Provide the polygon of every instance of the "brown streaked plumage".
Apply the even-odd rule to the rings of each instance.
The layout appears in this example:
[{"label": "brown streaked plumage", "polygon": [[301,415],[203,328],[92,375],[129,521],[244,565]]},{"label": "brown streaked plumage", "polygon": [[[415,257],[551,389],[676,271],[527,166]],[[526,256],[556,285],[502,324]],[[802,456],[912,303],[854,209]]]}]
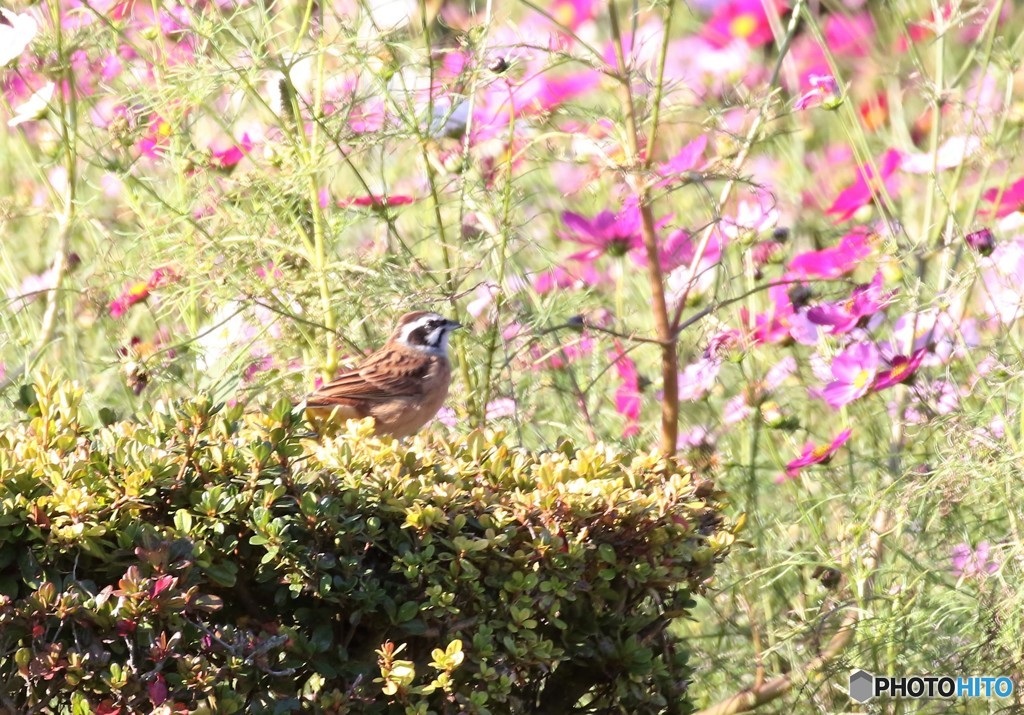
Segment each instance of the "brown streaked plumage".
[{"label": "brown streaked plumage", "polygon": [[306,413],[320,432],[325,424],[343,423],[349,419],[374,418],[376,433],[402,438],[416,433],[435,416],[447,397],[451,374],[447,352],[449,335],[461,325],[432,312],[418,311],[403,315],[388,341],[355,368],[340,375],[311,393],[306,400]]}]

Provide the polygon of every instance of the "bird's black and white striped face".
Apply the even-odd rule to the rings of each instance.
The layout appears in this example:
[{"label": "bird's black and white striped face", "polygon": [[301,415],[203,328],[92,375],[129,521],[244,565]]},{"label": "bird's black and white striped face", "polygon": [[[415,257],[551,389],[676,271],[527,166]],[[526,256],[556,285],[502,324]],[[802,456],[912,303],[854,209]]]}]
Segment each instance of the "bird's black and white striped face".
[{"label": "bird's black and white striped face", "polygon": [[447,356],[450,335],[455,330],[461,327],[459,323],[432,312],[417,311],[403,316],[400,320],[393,340],[407,347],[436,355]]}]

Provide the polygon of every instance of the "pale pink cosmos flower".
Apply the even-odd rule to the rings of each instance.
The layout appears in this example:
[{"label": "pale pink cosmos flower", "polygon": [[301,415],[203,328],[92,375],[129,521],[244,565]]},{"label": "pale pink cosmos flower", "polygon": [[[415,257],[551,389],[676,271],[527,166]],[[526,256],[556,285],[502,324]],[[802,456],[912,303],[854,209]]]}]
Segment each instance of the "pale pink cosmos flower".
[{"label": "pale pink cosmos flower", "polygon": [[467,306],[467,312],[475,318],[478,318],[490,309],[493,304],[495,299],[500,293],[500,289],[496,282],[488,281],[476,287],[474,291],[475,298]]},{"label": "pale pink cosmos flower", "polygon": [[485,420],[494,420],[514,416],[517,411],[517,404],[515,400],[511,398],[497,398],[487,403],[485,410]]},{"label": "pale pink cosmos flower", "polygon": [[722,364],[722,360],[717,358],[701,357],[683,369],[678,378],[679,399],[685,401],[695,401],[701,399],[709,393],[716,383]]},{"label": "pale pink cosmos flower", "polygon": [[735,239],[748,233],[755,236],[773,230],[779,222],[779,212],[775,205],[776,201],[774,196],[762,191],[757,191],[754,200],[741,199],[739,202],[735,216],[722,218],[721,227],[722,232],[728,239]]},{"label": "pale pink cosmos flower", "polygon": [[723,412],[723,420],[725,424],[733,424],[743,420],[753,414],[754,407],[761,404],[796,371],[796,360],[792,355],[788,355],[777,363],[767,372],[762,380],[752,382],[739,394],[735,396],[727,402]]},{"label": "pale pink cosmos flower", "polygon": [[448,406],[444,406],[436,413],[435,417],[436,421],[448,427],[453,428],[457,426],[459,422],[455,410]]},{"label": "pale pink cosmos flower", "polygon": [[955,168],[961,164],[980,149],[982,143],[980,137],[973,135],[969,136],[956,136],[948,139],[937,148],[935,158],[929,153],[910,154],[904,157],[900,164],[900,170],[915,174],[930,174],[934,168],[939,171]]},{"label": "pale pink cosmos flower", "polygon": [[871,389],[878,371],[880,357],[876,347],[872,342],[855,344],[847,348],[833,360],[831,368],[833,381],[824,388],[822,396],[831,407],[837,409],[865,395]]}]

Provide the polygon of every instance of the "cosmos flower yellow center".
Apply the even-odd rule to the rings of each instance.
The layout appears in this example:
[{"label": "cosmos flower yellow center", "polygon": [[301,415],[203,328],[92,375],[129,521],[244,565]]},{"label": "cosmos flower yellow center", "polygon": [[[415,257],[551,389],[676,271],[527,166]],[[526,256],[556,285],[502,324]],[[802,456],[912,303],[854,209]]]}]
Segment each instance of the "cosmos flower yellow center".
[{"label": "cosmos flower yellow center", "polygon": [[554,15],[554,17],[560,25],[568,27],[572,26],[576,14],[575,9],[571,3],[562,3],[557,9]]},{"label": "cosmos flower yellow center", "polygon": [[171,135],[172,131],[171,125],[166,121],[161,121],[156,128],[156,134],[163,137],[167,137]]},{"label": "cosmos flower yellow center", "polygon": [[729,30],[731,35],[737,38],[744,39],[753,34],[757,27],[757,19],[753,14],[748,13],[736,16],[730,23]]},{"label": "cosmos flower yellow center", "polygon": [[899,380],[903,378],[909,370],[909,363],[902,363],[893,366],[890,372],[890,376],[892,379]]},{"label": "cosmos flower yellow center", "polygon": [[858,388],[863,388],[869,382],[870,378],[870,373],[866,370],[861,370],[857,375],[853,381],[853,385]]},{"label": "cosmos flower yellow center", "polygon": [[821,445],[814,448],[812,452],[812,456],[817,459],[819,459],[827,455],[830,449],[830,445]]},{"label": "cosmos flower yellow center", "polygon": [[137,297],[142,296],[148,293],[149,287],[147,283],[142,281],[136,283],[131,286],[128,292],[131,296]]}]

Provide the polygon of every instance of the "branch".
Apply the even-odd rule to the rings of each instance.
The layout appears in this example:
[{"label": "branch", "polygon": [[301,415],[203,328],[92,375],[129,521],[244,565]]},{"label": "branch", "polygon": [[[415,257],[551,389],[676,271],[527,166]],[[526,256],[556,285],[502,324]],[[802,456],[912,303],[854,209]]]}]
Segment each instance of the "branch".
[{"label": "branch", "polygon": [[[669,456],[675,453],[678,431],[679,399],[678,394],[678,361],[676,345],[673,335],[673,324],[669,317],[653,213],[650,202],[649,187],[646,182],[638,186],[633,176],[632,187],[638,201],[638,206],[641,216],[641,231],[647,257],[647,270],[656,330],[661,344],[662,379],[663,383],[661,446],[662,454]],[[625,115],[628,149],[628,164],[635,166],[640,156],[639,130],[631,88],[631,76],[625,62],[622,37],[615,0],[609,3],[610,24],[617,67],[625,98]],[[675,0],[669,0],[658,69],[658,77],[655,89],[651,136],[641,168],[648,167],[655,153],[654,140],[656,136],[663,81],[663,76]]]},{"label": "branch", "polygon": [[[780,697],[792,689],[795,684],[795,676],[789,673],[734,695],[706,709],[700,711],[695,715],[731,715],[751,711]],[[820,654],[797,670],[806,678],[828,666],[850,643],[855,633],[855,629],[860,617],[860,609],[852,607]],[[868,552],[863,564],[868,574],[864,584],[864,599],[869,597],[883,550],[883,536],[890,529],[891,515],[886,508],[879,508],[873,520]]]}]

